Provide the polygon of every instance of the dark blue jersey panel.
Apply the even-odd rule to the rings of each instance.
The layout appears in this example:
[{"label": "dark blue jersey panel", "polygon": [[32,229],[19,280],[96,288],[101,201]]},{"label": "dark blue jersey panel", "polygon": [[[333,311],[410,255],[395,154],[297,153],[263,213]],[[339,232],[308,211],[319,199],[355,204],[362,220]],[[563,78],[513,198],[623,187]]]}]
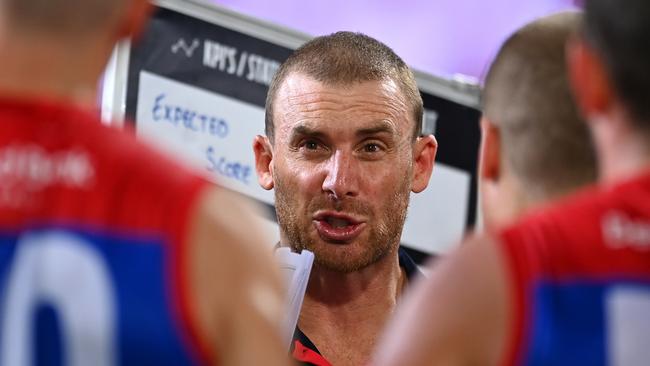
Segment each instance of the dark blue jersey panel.
[{"label": "dark blue jersey panel", "polygon": [[[170,284],[171,274],[169,270],[169,249],[163,238],[152,236],[114,234],[94,230],[65,227],[47,227],[30,231],[29,235],[37,237],[40,233],[63,232],[76,238],[101,259],[107,269],[113,302],[109,307],[115,310],[113,330],[114,360],[121,365],[193,365],[193,360],[182,335],[182,325],[175,315]],[[58,305],[44,300],[36,300],[29,309],[34,333],[27,346],[33,353],[33,362],[47,364],[65,364],[70,355],[66,354],[66,334]],[[8,278],[23,236],[13,233],[2,233],[0,239],[0,304],[7,303],[7,286]],[[3,334],[0,326],[0,338],[13,336],[9,334]],[[0,307],[0,319],[5,318]],[[65,291],[74,292],[74,286]],[[91,339],[94,334],[87,334]]]}]

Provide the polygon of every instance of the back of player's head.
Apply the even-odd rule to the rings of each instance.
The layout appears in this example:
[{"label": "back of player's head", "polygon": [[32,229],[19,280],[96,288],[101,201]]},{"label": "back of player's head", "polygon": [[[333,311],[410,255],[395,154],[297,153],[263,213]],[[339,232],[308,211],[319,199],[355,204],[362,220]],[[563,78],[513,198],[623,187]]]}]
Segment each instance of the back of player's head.
[{"label": "back of player's head", "polygon": [[21,32],[26,32],[37,35],[41,34],[51,36],[78,36],[90,33],[114,20],[129,0],[0,0],[0,10],[3,14],[3,21],[7,22],[11,28]]},{"label": "back of player's head", "polygon": [[392,80],[397,84],[409,104],[415,124],[413,138],[419,136],[423,110],[423,103],[413,74],[408,66],[391,48],[379,41],[364,34],[342,31],[327,35],[314,38],[297,49],[280,67],[273,79],[269,89],[266,104],[266,135],[273,141],[274,126],[273,121],[273,109],[276,96],[280,87],[290,74],[299,73],[313,78],[321,83],[340,86],[369,81]]},{"label": "back of player's head", "polygon": [[599,55],[612,81],[615,91],[626,108],[636,126],[650,135],[650,104],[648,100],[650,93],[650,1],[646,0],[586,0],[585,5],[585,24],[583,32],[586,39]]},{"label": "back of player's head", "polygon": [[580,27],[581,15],[576,12],[566,12],[545,17],[528,24],[509,37],[502,46],[486,77],[483,99],[484,112],[487,119],[498,128],[501,139],[501,161],[529,192],[537,192],[541,199],[570,192],[579,186],[595,181],[596,173],[595,154],[587,127],[580,117],[570,91],[565,60],[565,45],[570,36]]}]

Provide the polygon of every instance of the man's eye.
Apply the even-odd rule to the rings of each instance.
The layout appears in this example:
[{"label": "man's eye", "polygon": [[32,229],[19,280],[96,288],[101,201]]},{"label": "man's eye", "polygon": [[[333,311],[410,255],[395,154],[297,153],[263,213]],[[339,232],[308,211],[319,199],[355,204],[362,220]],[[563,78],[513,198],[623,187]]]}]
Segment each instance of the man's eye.
[{"label": "man's eye", "polygon": [[314,150],[318,149],[318,143],[314,141],[307,141],[304,143],[304,147],[309,150]]},{"label": "man's eye", "polygon": [[364,151],[372,153],[373,152],[378,152],[382,149],[381,148],[378,144],[370,143],[371,144],[366,144],[364,147]]}]

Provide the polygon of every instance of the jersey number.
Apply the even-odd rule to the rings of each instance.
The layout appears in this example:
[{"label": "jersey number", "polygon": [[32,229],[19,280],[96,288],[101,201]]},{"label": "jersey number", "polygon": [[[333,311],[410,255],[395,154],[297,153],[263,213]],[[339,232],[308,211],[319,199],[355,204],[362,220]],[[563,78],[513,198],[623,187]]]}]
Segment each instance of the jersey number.
[{"label": "jersey number", "polygon": [[29,232],[18,239],[14,260],[7,274],[0,316],[0,365],[24,366],[33,365],[35,349],[34,340],[34,312],[38,305],[46,304],[54,309],[59,319],[62,350],[67,364],[73,366],[90,365],[105,366],[114,365],[116,360],[115,333],[115,296],[107,265],[93,245],[80,237],[64,231]]}]

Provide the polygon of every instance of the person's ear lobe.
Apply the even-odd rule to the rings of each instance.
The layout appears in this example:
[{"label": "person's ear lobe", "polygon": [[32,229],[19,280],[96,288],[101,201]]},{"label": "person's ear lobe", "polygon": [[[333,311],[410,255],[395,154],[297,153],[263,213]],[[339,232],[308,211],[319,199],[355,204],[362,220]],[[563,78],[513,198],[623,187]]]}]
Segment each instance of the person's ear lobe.
[{"label": "person's ear lobe", "polygon": [[414,149],[414,164],[412,185],[411,189],[414,193],[418,193],[424,190],[428,185],[432,172],[435,160],[438,144],[434,136],[432,135],[425,135],[417,138]]},{"label": "person's ear lobe", "polygon": [[583,115],[588,122],[591,118],[590,117],[604,114],[611,106],[613,98],[613,89],[604,66],[601,60],[591,47],[582,39],[578,37],[574,37],[567,44],[567,70],[570,82],[576,102]]},{"label": "person's ear lobe", "polygon": [[272,165],[273,161],[273,152],[271,144],[269,140],[266,136],[257,135],[254,139],[253,143],[253,147],[255,158],[255,166],[258,178],[258,182],[263,189],[268,190],[272,189],[274,186],[273,173],[273,169]]},{"label": "person's ear lobe", "polygon": [[501,175],[501,143],[499,129],[484,116],[481,119],[482,142],[481,145],[479,163],[479,176],[482,181],[498,181]]}]

